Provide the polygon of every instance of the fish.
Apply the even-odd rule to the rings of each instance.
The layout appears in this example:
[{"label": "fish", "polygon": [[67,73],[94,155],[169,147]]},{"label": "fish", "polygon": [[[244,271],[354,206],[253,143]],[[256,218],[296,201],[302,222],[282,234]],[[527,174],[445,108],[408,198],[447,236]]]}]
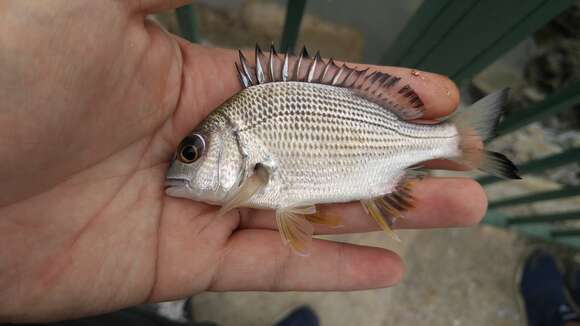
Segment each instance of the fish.
[{"label": "fish", "polygon": [[502,178],[519,179],[516,167],[505,155],[484,149],[483,142],[493,136],[510,89],[502,89],[485,97],[460,113],[436,123],[419,122],[425,112],[424,103],[412,87],[396,75],[336,64],[332,58],[324,60],[318,51],[312,58],[304,47],[299,55],[279,55],[272,45],[266,54],[256,45],[254,65],[239,50],[239,61],[235,65],[242,89],[213,111],[180,142],[166,174],[165,191],[168,196],[184,198],[220,206],[219,215],[243,207],[274,210],[277,227],[284,243],[299,255],[308,255],[315,223],[335,227],[340,225],[340,217],[321,213],[315,205],[359,201],[366,211],[388,235],[397,238],[392,230],[394,223],[416,204],[411,189],[423,175],[421,163],[434,159],[449,159]]}]

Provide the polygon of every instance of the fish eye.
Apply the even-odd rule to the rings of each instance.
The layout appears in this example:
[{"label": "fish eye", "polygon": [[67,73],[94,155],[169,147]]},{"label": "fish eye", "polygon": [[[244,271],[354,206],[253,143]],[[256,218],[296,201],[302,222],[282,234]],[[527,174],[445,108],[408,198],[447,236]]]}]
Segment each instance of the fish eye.
[{"label": "fish eye", "polygon": [[187,164],[192,163],[196,161],[203,155],[205,148],[205,142],[202,136],[197,134],[193,134],[193,135],[186,137],[181,143],[178,151],[179,153],[178,157],[180,161]]}]

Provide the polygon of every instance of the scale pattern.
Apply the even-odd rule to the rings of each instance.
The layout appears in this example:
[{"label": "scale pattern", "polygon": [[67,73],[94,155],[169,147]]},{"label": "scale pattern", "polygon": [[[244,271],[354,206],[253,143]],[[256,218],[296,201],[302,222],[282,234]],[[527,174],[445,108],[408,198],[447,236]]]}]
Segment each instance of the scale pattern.
[{"label": "scale pattern", "polygon": [[375,197],[391,192],[403,176],[406,168],[429,159],[459,156],[457,129],[450,123],[445,122],[433,125],[418,124],[402,120],[387,108],[382,107],[353,93],[350,89],[321,84],[301,82],[274,82],[246,88],[221,106],[214,114],[224,116],[236,127],[243,149],[253,164],[266,160],[275,163],[274,175],[265,189],[253,196],[249,205],[254,207],[275,208],[324,203],[345,202]]}]

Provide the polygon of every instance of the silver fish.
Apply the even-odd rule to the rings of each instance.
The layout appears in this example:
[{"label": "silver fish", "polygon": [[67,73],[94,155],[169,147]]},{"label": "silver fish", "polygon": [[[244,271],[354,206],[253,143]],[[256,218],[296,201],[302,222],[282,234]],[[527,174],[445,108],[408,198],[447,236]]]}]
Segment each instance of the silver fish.
[{"label": "silver fish", "polygon": [[438,158],[452,159],[504,178],[519,178],[516,167],[504,155],[480,149],[481,141],[490,137],[499,119],[508,91],[503,90],[490,95],[476,103],[463,114],[437,124],[422,124],[412,121],[423,116],[424,107],[420,98],[409,85],[400,85],[400,78],[384,73],[353,69],[345,65],[337,66],[332,59],[324,62],[318,53],[311,59],[304,48],[298,58],[279,58],[272,46],[267,60],[261,50],[256,46],[255,65],[251,67],[240,50],[240,64],[236,66],[243,89],[217,108],[180,143],[166,177],[166,194],[222,206],[222,213],[237,207],[248,207],[275,210],[278,228],[284,241],[300,254],[306,254],[313,231],[312,222],[336,226],[339,222],[336,217],[322,215],[317,212],[315,204],[360,201],[368,212],[387,233],[392,234],[391,225],[414,205],[411,190],[412,180],[417,177],[416,166],[422,162]]}]

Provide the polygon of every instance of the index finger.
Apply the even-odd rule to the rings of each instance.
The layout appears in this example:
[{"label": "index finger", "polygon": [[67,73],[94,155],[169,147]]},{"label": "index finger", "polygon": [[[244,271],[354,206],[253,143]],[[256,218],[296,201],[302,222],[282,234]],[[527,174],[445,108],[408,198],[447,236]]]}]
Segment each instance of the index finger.
[{"label": "index finger", "polygon": [[383,72],[400,77],[400,85],[405,85],[407,84],[413,88],[415,92],[424,103],[425,111],[424,119],[437,119],[452,114],[459,105],[459,91],[455,83],[445,76],[438,74],[408,68],[385,66],[362,65],[354,64],[361,67],[368,67],[372,70]]},{"label": "index finger", "polygon": [[209,291],[337,291],[371,289],[388,287],[400,282],[404,272],[404,265],[400,257],[394,252],[384,249],[318,239],[312,240],[310,256],[299,256],[293,253],[290,248],[282,243],[277,232],[266,230],[240,230],[235,232],[229,240],[228,247],[223,253],[219,266],[212,279]]}]

